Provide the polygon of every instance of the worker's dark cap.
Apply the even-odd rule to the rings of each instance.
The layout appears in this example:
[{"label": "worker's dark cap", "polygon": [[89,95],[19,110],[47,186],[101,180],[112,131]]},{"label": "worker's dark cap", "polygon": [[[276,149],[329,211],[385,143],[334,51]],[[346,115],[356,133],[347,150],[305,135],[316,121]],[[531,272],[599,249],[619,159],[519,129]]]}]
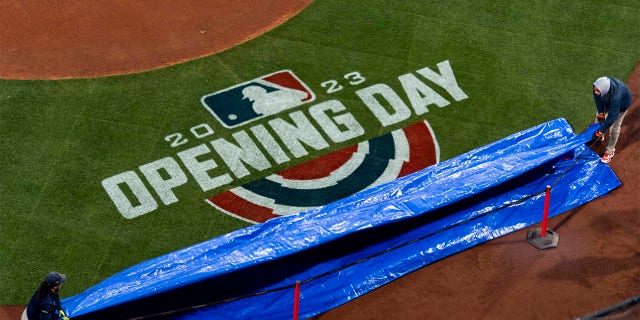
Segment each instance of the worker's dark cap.
[{"label": "worker's dark cap", "polygon": [[45,282],[50,286],[54,286],[62,283],[66,281],[66,275],[53,271],[48,273],[45,279]]}]

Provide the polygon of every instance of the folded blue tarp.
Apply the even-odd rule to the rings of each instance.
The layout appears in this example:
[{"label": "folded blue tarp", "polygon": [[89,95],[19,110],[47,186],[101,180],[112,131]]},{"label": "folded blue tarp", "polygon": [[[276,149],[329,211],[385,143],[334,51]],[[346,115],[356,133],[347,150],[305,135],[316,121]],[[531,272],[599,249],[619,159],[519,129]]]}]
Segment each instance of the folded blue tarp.
[{"label": "folded blue tarp", "polygon": [[180,319],[287,319],[292,317],[294,284],[301,281],[300,318],[311,317],[344,303],[421,267],[478,244],[539,222],[542,217],[545,186],[552,185],[549,216],[554,216],[608,193],[621,184],[616,176],[585,144],[597,128],[593,126],[577,137],[563,118],[548,122],[412,174],[313,210],[278,218],[224,235],[190,247],[149,260],[118,273],[80,294],[63,300],[64,307],[74,319],[146,318],[152,316]]}]

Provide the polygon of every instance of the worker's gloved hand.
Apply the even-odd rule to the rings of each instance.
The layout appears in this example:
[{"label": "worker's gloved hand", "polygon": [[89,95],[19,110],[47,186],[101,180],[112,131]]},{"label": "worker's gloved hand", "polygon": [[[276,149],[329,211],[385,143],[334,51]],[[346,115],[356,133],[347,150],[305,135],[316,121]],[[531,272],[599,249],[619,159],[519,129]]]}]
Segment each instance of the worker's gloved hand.
[{"label": "worker's gloved hand", "polygon": [[598,113],[597,116],[597,122],[600,124],[604,123],[605,119],[605,114],[603,113]]},{"label": "worker's gloved hand", "polygon": [[599,130],[594,133],[594,138],[596,138],[596,140],[602,140],[603,138],[603,133]]},{"label": "worker's gloved hand", "polygon": [[63,310],[59,310],[59,312],[58,310],[59,320],[70,320],[70,318],[66,316],[65,312]]},{"label": "worker's gloved hand", "polygon": [[599,142],[603,140],[603,133],[599,130],[595,132],[592,137],[587,143],[588,144],[592,144],[595,142]]}]

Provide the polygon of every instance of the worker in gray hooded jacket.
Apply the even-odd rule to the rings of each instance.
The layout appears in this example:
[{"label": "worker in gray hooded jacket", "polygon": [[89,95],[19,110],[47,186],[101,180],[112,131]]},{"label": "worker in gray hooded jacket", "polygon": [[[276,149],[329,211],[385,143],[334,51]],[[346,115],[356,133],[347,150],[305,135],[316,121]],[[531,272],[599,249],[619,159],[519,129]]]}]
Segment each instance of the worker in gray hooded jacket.
[{"label": "worker in gray hooded jacket", "polygon": [[605,132],[609,129],[609,138],[605,153],[600,160],[605,163],[609,163],[615,154],[615,146],[619,137],[621,125],[625,115],[631,104],[632,100],[632,96],[629,89],[624,82],[612,77],[604,77],[597,78],[593,84],[593,95],[597,111],[596,121],[601,125],[594,135],[594,141],[603,141]]}]

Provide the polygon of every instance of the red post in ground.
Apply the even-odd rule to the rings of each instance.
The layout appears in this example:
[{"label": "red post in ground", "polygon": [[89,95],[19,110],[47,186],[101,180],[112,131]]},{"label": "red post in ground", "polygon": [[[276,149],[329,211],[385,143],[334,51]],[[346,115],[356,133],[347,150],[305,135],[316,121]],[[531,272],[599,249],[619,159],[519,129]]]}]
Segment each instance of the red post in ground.
[{"label": "red post in ground", "polygon": [[550,192],[551,186],[547,185],[546,188],[545,200],[544,205],[544,210],[542,223],[541,228],[541,235],[543,238],[546,237],[547,224],[548,216],[548,212],[550,200]]},{"label": "red post in ground", "polygon": [[539,249],[545,249],[554,248],[558,246],[559,237],[558,234],[551,230],[547,230],[548,214],[549,210],[550,198],[550,194],[551,186],[547,186],[546,191],[544,203],[544,210],[541,228],[535,228],[530,230],[527,234],[527,239],[530,244]]},{"label": "red post in ground", "polygon": [[300,287],[300,281],[296,281],[294,293],[294,301],[293,316],[293,320],[298,320],[299,305]]}]

